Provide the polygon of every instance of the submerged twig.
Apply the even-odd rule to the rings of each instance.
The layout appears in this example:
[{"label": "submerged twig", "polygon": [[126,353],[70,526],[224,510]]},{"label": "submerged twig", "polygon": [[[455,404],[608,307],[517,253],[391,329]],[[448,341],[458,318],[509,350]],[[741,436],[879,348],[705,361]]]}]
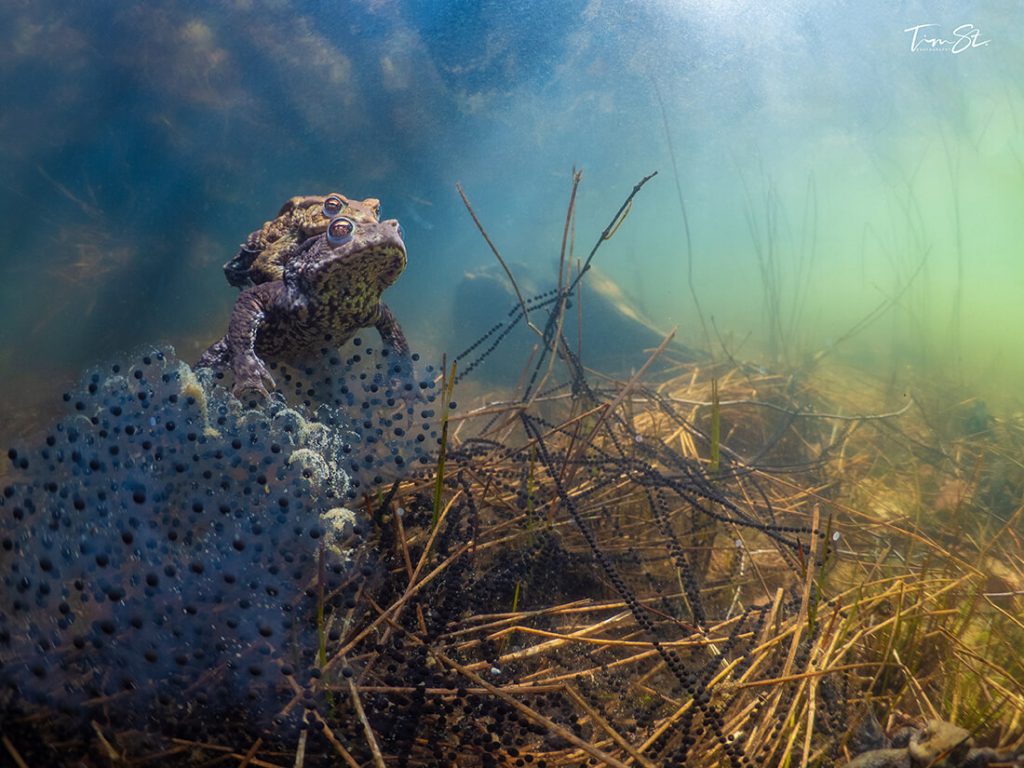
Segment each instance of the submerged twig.
[{"label": "submerged twig", "polygon": [[[766,401],[743,398],[717,401],[719,406],[742,405],[749,405],[774,410],[794,418],[819,419],[855,422],[885,420],[904,415],[914,404],[913,397],[908,397],[908,402],[900,408],[894,411],[872,414],[843,414],[795,410]],[[713,401],[694,400],[671,397],[669,399],[674,402],[705,407],[711,407],[715,405]]]},{"label": "submerged twig", "polygon": [[591,263],[601,245],[608,240],[630,207],[634,198],[646,183],[659,173],[655,171],[641,178],[633,188],[614,216],[609,224],[603,231],[588,255],[573,282],[568,286],[566,293],[571,295],[585,274],[590,268]]},{"label": "submerged twig", "polygon": [[461,184],[457,182],[456,188],[475,224],[505,272],[517,297],[526,324],[539,335],[543,335],[540,329],[535,326],[529,318],[529,312],[526,301],[508,265],[491,239],[477,216]]},{"label": "submerged twig", "polygon": [[0,741],[18,768],[28,768],[28,764],[23,759],[10,740],[6,735],[0,736]]},{"label": "submerged twig", "polygon": [[348,683],[354,708],[358,718],[363,727],[373,758],[374,765],[378,768],[385,768],[385,762],[373,730],[366,716],[359,693],[353,680],[349,679]]}]

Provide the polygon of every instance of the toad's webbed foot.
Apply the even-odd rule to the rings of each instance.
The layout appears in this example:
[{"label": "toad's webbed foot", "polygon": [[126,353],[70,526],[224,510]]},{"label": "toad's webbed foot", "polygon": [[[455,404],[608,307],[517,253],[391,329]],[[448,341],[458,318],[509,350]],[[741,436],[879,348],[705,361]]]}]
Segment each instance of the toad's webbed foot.
[{"label": "toad's webbed foot", "polygon": [[235,361],[233,367],[235,375],[235,383],[232,391],[237,398],[244,401],[247,395],[255,395],[261,400],[267,400],[270,396],[270,390],[276,388],[276,382],[262,361],[254,355],[245,355]]}]

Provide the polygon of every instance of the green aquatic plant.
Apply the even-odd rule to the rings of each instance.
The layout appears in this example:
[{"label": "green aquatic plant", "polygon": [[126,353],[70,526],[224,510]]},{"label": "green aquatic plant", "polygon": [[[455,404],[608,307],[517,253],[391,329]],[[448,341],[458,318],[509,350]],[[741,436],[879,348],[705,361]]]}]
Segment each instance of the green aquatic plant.
[{"label": "green aquatic plant", "polygon": [[745,200],[744,214],[761,280],[767,335],[767,349],[772,362],[794,364],[801,358],[800,348],[805,343],[798,335],[818,258],[818,206],[817,187],[813,174],[808,175],[799,227],[799,243],[793,243],[786,208],[773,180],[766,176],[762,167],[760,181],[761,189],[758,196],[741,174]]},{"label": "green aquatic plant", "polygon": [[682,190],[682,185],[672,139],[672,135],[664,102],[656,79],[652,77],[651,80],[658,103],[662,118],[666,141],[673,172],[673,177],[682,220],[686,247],[687,281],[689,290],[703,333],[706,348],[710,354],[713,348],[707,325],[696,288],[693,273],[694,260],[692,239],[689,219]]},{"label": "green aquatic plant", "polygon": [[712,477],[718,477],[721,465],[720,447],[721,439],[721,411],[719,399],[717,378],[713,378],[711,385],[712,393],[711,410],[710,450],[709,471]]}]

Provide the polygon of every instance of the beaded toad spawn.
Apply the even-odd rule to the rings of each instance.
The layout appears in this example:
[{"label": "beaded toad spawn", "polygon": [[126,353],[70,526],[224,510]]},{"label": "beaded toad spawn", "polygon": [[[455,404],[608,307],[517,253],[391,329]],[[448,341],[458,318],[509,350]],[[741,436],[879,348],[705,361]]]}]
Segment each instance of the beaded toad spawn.
[{"label": "beaded toad spawn", "polygon": [[406,362],[410,353],[404,334],[391,311],[380,299],[382,292],[396,281],[408,263],[402,230],[396,219],[380,222],[339,215],[332,218],[323,233],[310,238],[297,247],[280,254],[284,277],[259,283],[241,292],[229,321],[228,333],[204,353],[195,367],[219,369],[230,367],[235,376],[234,391],[237,396],[249,392],[267,398],[266,384],[275,385],[264,361],[297,361],[310,355],[326,343],[341,345],[360,329],[374,325],[384,341]]}]

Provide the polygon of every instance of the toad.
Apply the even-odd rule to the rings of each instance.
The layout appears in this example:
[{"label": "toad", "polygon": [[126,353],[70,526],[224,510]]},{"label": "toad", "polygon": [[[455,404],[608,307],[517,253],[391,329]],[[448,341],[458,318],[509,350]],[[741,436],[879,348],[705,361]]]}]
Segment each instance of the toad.
[{"label": "toad", "polygon": [[285,202],[274,219],[264,223],[261,228],[250,233],[236,256],[224,265],[225,276],[230,284],[241,289],[265,282],[283,279],[285,266],[291,251],[309,238],[325,231],[330,220],[337,216],[344,216],[357,223],[379,221],[380,201],[375,198],[368,198],[361,201],[348,198],[338,193],[323,195],[295,196]]},{"label": "toad", "polygon": [[858,756],[846,764],[845,768],[984,768],[994,761],[1014,761],[1013,755],[1002,755],[995,750],[987,748],[975,748],[969,731],[950,723],[932,718],[923,729],[910,729],[908,741],[900,746],[901,741],[894,738],[890,748],[873,749]]},{"label": "toad", "polygon": [[409,346],[392,311],[381,300],[381,293],[396,281],[406,266],[407,256],[401,227],[396,219],[379,222],[339,215],[332,218],[323,233],[307,239],[287,254],[282,279],[266,280],[241,291],[230,318],[227,334],[208,349],[198,361],[196,368],[231,369],[235,376],[234,389],[236,396],[251,392],[265,398],[274,383],[264,361],[295,362],[319,348],[327,341],[340,346],[361,328],[375,326],[383,341],[405,360],[409,359]]}]

